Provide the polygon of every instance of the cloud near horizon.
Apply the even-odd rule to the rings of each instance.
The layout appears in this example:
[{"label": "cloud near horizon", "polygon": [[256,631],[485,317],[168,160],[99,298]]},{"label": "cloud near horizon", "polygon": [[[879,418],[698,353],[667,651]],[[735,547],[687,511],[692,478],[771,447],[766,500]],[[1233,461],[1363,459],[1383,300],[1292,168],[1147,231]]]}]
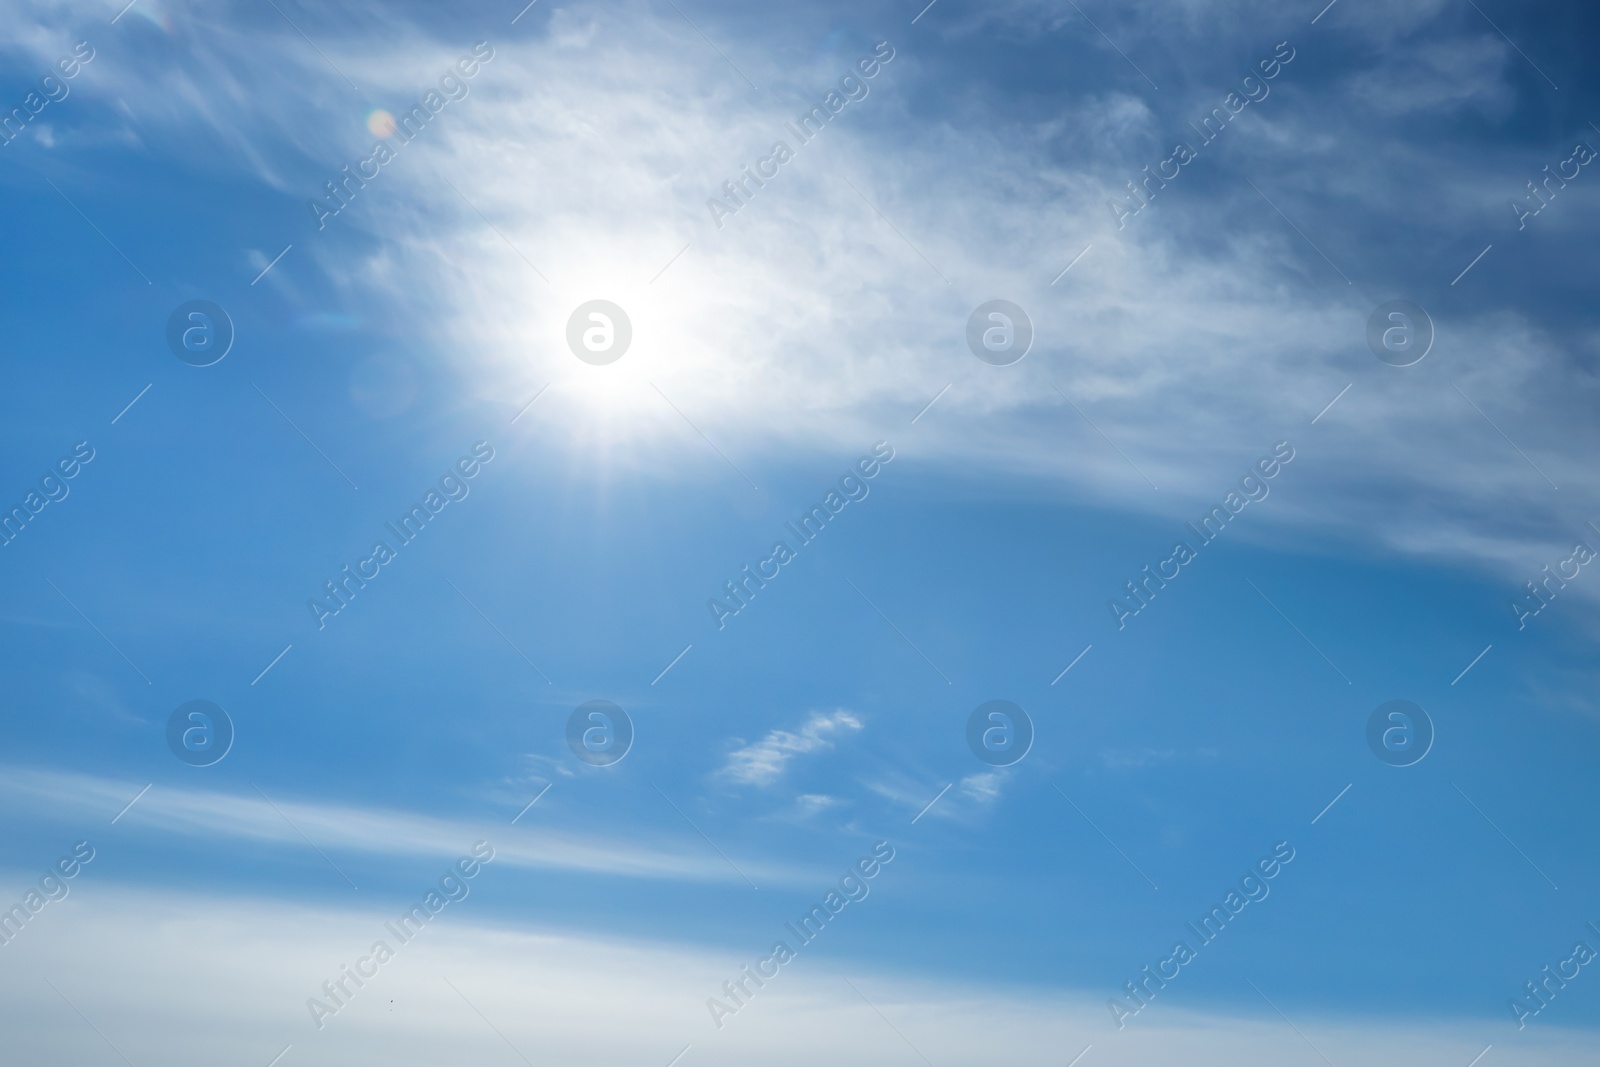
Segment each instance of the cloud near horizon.
[{"label": "cloud near horizon", "polygon": [[[570,1064],[667,1061],[690,1045],[682,1063],[740,1064],[755,1056],[779,1066],[872,1060],[917,1062],[914,1048],[951,1067],[992,1063],[997,1052],[1016,1062],[1067,1062],[1080,1053],[1134,1067],[1159,1067],[1177,1057],[1201,1067],[1262,1063],[1333,1062],[1405,1067],[1421,1062],[1465,1063],[1482,1050],[1478,1023],[1442,1018],[1364,1022],[1329,1014],[1296,1017],[1290,1025],[1263,1003],[1253,1015],[1216,1015],[1168,1005],[1118,1032],[1093,992],[987,988],[898,974],[884,962],[843,968],[816,949],[804,949],[739,1013],[716,1029],[704,1003],[784,931],[743,947],[699,945],[669,938],[639,941],[483,921],[472,896],[446,909],[360,988],[318,1030],[305,1003],[387,934],[383,913],[364,909],[297,906],[249,896],[226,898],[92,886],[90,868],[77,892],[50,908],[3,952],[11,961],[0,975],[0,993],[16,1012],[45,1023],[16,1030],[10,1050],[24,1060],[100,1062],[108,1041],[135,1062],[199,1067],[222,1061],[265,1064],[290,1045],[284,1063],[417,1067],[447,1059],[539,1057]],[[1495,1047],[1496,1061],[1514,1067],[1590,1063],[1590,1038],[1581,1031],[1541,1026],[1516,1048]],[[494,878],[492,864],[477,881]]]}]

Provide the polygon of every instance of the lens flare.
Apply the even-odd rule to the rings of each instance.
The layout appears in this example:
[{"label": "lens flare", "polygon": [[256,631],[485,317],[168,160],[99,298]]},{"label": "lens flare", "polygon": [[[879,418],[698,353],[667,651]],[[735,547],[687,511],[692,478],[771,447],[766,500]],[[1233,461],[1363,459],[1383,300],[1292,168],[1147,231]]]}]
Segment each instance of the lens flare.
[{"label": "lens flare", "polygon": [[396,124],[393,115],[385,109],[373,109],[366,114],[366,126],[371,133],[379,137],[389,137],[395,132]]}]

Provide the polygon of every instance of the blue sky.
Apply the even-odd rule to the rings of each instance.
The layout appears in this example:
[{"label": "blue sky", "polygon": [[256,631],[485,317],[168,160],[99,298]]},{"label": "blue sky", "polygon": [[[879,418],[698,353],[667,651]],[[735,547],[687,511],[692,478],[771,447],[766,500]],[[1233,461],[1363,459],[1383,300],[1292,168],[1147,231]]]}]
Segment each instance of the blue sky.
[{"label": "blue sky", "polygon": [[[16,508],[81,441],[94,453],[0,552],[7,687],[0,768],[0,906],[19,902],[79,840],[96,853],[0,950],[0,978],[26,1058],[73,1064],[521,1063],[929,1062],[1450,1064],[1583,1063],[1600,1021],[1600,980],[1585,967],[1521,1025],[1509,1002],[1600,927],[1600,868],[1587,837],[1600,741],[1595,659],[1600,581],[1585,564],[1521,629],[1510,602],[1600,534],[1591,277],[1599,212],[1587,163],[1520,229],[1510,201],[1600,136],[1587,48],[1596,18],[1578,4],[1181,2],[813,5],[783,12],[713,3],[201,6],[138,0],[131,8],[12,3],[0,88],[12,108],[83,41],[94,53],[0,154],[8,211],[0,503]],[[307,1005],[480,840],[496,853],[419,937],[319,1026]],[[707,1007],[880,841],[895,849],[869,887],[719,1028]],[[994,698],[1021,705],[1037,731],[1026,758],[997,769],[966,748],[967,716]],[[968,315],[997,297],[1024,307],[1036,337],[1024,360],[995,367],[967,350]],[[591,699],[620,704],[637,735],[620,763],[588,766],[567,747],[568,716]],[[168,316],[192,299],[220,304],[236,331],[225,359],[196,368],[167,349]],[[1436,338],[1420,363],[1395,368],[1367,348],[1368,316],[1397,298],[1425,308]],[[191,699],[224,707],[237,735],[221,762],[195,768],[167,747],[168,717]],[[1420,763],[1393,767],[1367,747],[1368,717],[1396,698],[1425,708],[1437,736]],[[567,347],[568,317],[596,298],[624,308],[634,337],[620,360],[591,366]],[[1187,930],[1282,841],[1295,853],[1210,945]],[[810,545],[786,531],[873,450],[892,455]],[[707,602],[783,537],[797,554],[720,629]],[[1107,1003],[1184,938],[1198,954],[1122,1027]],[[1273,451],[1293,455],[1210,544],[1188,530]],[[306,603],[383,539],[396,555],[322,627]],[[812,143],[788,130],[866,57],[891,55]],[[412,140],[384,132],[480,42],[478,65]],[[481,464],[412,543],[387,531],[476,448]],[[781,140],[794,155],[722,225],[706,205]],[[1197,552],[1135,616],[1108,606],[1183,539]],[[335,216],[307,205],[380,143],[401,146]],[[1136,215],[1125,188],[1183,141],[1196,154]],[[1189,129],[1237,88],[1259,95],[1206,145]],[[1243,78],[1291,52],[1261,93]]]}]

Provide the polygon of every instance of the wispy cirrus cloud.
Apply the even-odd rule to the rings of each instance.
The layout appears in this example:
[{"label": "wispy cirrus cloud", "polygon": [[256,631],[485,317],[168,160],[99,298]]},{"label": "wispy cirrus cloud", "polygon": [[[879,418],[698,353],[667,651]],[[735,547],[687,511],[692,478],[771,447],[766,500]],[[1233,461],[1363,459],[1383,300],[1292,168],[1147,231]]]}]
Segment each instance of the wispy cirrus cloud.
[{"label": "wispy cirrus cloud", "polygon": [[[1465,561],[1514,579],[1568,535],[1570,509],[1452,386],[1459,385],[1570,496],[1600,496],[1600,478],[1574,457],[1592,451],[1593,327],[1542,313],[1544,298],[1490,272],[1544,253],[1511,226],[1505,202],[1548,158],[1519,144],[1482,149],[1417,130],[1417,115],[1497,121],[1516,110],[1516,62],[1484,24],[1456,22],[1436,0],[1356,17],[1340,4],[1315,29],[1271,4],[1138,4],[1095,16],[1163,85],[1156,98],[1077,13],[1027,0],[961,16],[938,7],[916,28],[953,46],[998,19],[1094,60],[1053,86],[1049,110],[1019,115],[991,70],[961,67],[962,106],[975,121],[927,124],[916,102],[944,91],[950,55],[930,38],[889,35],[898,52],[862,99],[722,229],[709,219],[705,200],[839,74],[840,58],[724,30],[724,42],[769,92],[754,95],[674,13],[643,5],[562,7],[490,33],[500,50],[459,104],[337,220],[338,237],[314,231],[304,205],[332,172],[371,147],[353,90],[269,9],[254,34],[225,29],[207,9],[188,9],[171,44],[195,63],[156,62],[129,41],[106,44],[51,152],[67,164],[80,143],[179,147],[206,133],[225,148],[203,156],[281,194],[301,229],[260,228],[262,256],[295,239],[297,250],[264,282],[300,293],[382,307],[392,328],[450,346],[485,404],[552,385],[547,417],[589,427],[607,410],[604,432],[644,449],[684,430],[649,382],[671,380],[743,455],[852,445],[950,389],[917,431],[923,459],[960,458],[1019,477],[1069,483],[1086,498],[1175,516],[1201,502],[1247,453],[1295,431],[1312,439],[1329,477],[1275,510],[1270,520],[1413,556]],[[1272,91],[1124,231],[1111,224],[1105,201],[1158,155],[1282,33],[1302,52]],[[343,12],[332,57],[374,99],[411,100],[465,44],[414,18]],[[567,314],[595,291],[609,292],[633,317],[635,347],[601,384],[574,368],[559,338]],[[1438,352],[1403,375],[1376,363],[1361,343],[1366,316],[1404,288],[1439,320]],[[1039,350],[1006,375],[973,360],[960,341],[967,313],[1002,292],[1033,315]],[[23,4],[16,39],[39,62],[54,54],[59,12]],[[1051,388],[1052,381],[1163,490],[1158,497]],[[1561,206],[1572,242],[1591,239],[1600,222],[1574,195]],[[1437,166],[1451,178],[1425,211],[1412,206],[1415,175]],[[1161,46],[1176,18],[1204,42],[1183,55]],[[1496,250],[1459,288],[1449,280],[1492,239]],[[1341,52],[1339,34],[1370,35],[1374,49]],[[817,287],[823,277],[851,277],[849,299]],[[386,197],[428,206],[413,216],[380,209]],[[1353,389],[1315,429],[1308,421],[1348,384]],[[548,354],[528,358],[528,338],[546,338]],[[251,88],[270,79],[281,90],[266,100]],[[1064,426],[1084,447],[1058,448]],[[1092,245],[1068,277],[1056,272]]]},{"label": "wispy cirrus cloud", "polygon": [[740,785],[767,785],[777,780],[795,757],[833,748],[833,736],[861,731],[863,724],[853,713],[842,708],[829,712],[814,712],[796,732],[779,729],[772,730],[761,740],[743,745],[730,752],[719,775]]},{"label": "wispy cirrus cloud", "polygon": [[[304,848],[308,841],[334,855],[349,853],[397,857],[451,857],[476,838],[492,838],[499,863],[516,867],[563,870],[621,877],[698,882],[738,882],[741,877],[714,853],[708,857],[699,839],[683,838],[681,844],[602,835],[586,830],[556,831],[532,826],[527,819],[512,829],[506,820],[447,818],[406,810],[304,800],[288,794],[237,793],[156,785],[118,820],[123,829],[143,827],[181,838],[253,842],[262,846]],[[0,795],[8,809],[46,819],[72,821],[74,826],[98,823],[120,810],[144,783],[67,772],[5,767],[0,770]],[[782,862],[741,859],[741,866],[768,885],[801,882],[802,873]]]}]

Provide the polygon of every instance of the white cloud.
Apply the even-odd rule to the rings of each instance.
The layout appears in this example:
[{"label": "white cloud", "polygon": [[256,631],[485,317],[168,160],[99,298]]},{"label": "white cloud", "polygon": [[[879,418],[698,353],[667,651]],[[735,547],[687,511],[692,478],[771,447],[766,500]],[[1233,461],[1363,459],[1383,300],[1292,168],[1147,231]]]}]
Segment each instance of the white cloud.
[{"label": "white cloud", "polygon": [[942,785],[940,779],[918,780],[897,768],[885,767],[879,775],[863,783],[868,790],[884,798],[917,818],[954,820],[970,825],[980,824],[994,803],[1000,799],[1006,781],[1011,772],[1008,768],[975,773]]},{"label": "white cloud", "polygon": [[1515,106],[1516,96],[1506,78],[1505,66],[1518,58],[1499,38],[1485,37],[1423,43],[1391,54],[1381,69],[1364,71],[1349,82],[1346,91],[1356,105],[1386,115],[1445,113],[1470,105],[1500,119]]},{"label": "white cloud", "polygon": [[[508,1043],[534,1062],[594,1065],[666,1063],[689,1046],[684,1065],[920,1063],[907,1041],[941,1067],[1007,1063],[1063,1064],[1093,1044],[1083,1062],[1149,1067],[1179,1062],[1200,1067],[1321,1062],[1307,1041],[1335,1064],[1405,1067],[1418,1063],[1465,1064],[1493,1041],[1495,1062],[1510,1067],[1575,1067],[1593,1062],[1593,1034],[1541,1023],[1517,1034],[1509,1020],[1408,1017],[1405,1022],[1364,1022],[1276,998],[1294,1025],[1261,1006],[1250,1015],[1186,1009],[1181,988],[1169,989],[1121,1033],[1113,1028],[1101,991],[995,985],[928,978],[862,960],[843,962],[803,952],[718,1031],[704,1003],[766,944],[758,942],[746,953],[666,940],[625,942],[601,934],[496,925],[473,913],[476,895],[452,906],[349,999],[349,1006],[315,1030],[305,1001],[385,934],[382,911],[304,907],[264,899],[128,890],[91,883],[92,867],[67,899],[50,906],[4,952],[0,995],[14,1018],[31,1020],[6,1035],[10,1061],[92,1067],[115,1061],[108,1040],[135,1064],[200,1067],[223,1063],[264,1065],[292,1044],[282,1067],[424,1067],[447,1062],[519,1063]],[[1256,982],[1276,994],[1270,977],[1257,975]],[[482,892],[493,867],[478,876]]]},{"label": "white cloud", "polygon": [[[622,877],[708,882],[742,882],[741,877],[716,855],[708,856],[701,840],[663,841],[653,834],[649,843],[577,829],[567,832],[539,828],[529,817],[510,827],[510,812],[494,822],[445,819],[417,812],[298,801],[286,795],[234,794],[156,785],[119,819],[119,828],[147,828],[194,839],[233,838],[304,849],[307,838],[336,857],[342,852],[403,856],[453,857],[477,839],[489,839],[497,852],[497,863],[518,867],[567,870]],[[0,794],[10,807],[31,812],[36,818],[95,820],[109,819],[138,793],[143,783],[24,768],[0,768]],[[740,856],[740,866],[761,884],[807,884],[803,873],[787,865]]]},{"label": "white cloud", "polygon": [[[1317,463],[1331,475],[1263,509],[1257,534],[1292,526],[1438,562],[1470,562],[1518,585],[1579,527],[1560,501],[1600,497],[1590,385],[1572,353],[1585,347],[1530,312],[1473,302],[1477,277],[1462,282],[1463,306],[1435,309],[1440,338],[1430,359],[1401,373],[1376,363],[1361,341],[1385,254],[1339,232],[1382,232],[1390,209],[1424,234],[1414,269],[1445,284],[1477,250],[1458,247],[1491,207],[1511,231],[1504,199],[1522,186],[1491,153],[1439,162],[1405,120],[1338,101],[1322,112],[1306,85],[1313,45],[1193,168],[1119,232],[1104,202],[1146,163],[1130,147],[1160,126],[1137,96],[1104,90],[1068,94],[1050,119],[1024,123],[976,93],[959,121],[931,122],[914,109],[920,87],[938,75],[911,35],[856,101],[719,230],[704,203],[786,132],[802,101],[817,99],[843,71],[802,46],[722,40],[769,90],[756,95],[670,10],[581,3],[495,34],[496,59],[323,233],[303,231],[268,283],[384,311],[371,319],[450,351],[469,397],[497,408],[552,384],[540,417],[615,463],[659,466],[665,448],[693,448],[707,470],[718,463],[650,384],[655,382],[742,466],[807,450],[855,449],[900,426],[948,383],[938,407],[899,435],[907,458],[1071,486],[1080,497],[1178,520],[1227,489],[1243,465],[1286,436],[1308,457],[1280,485]],[[200,7],[182,9],[194,63],[151,62],[122,39],[108,39],[65,107],[149,146],[206,145],[187,155],[253,174],[299,201],[370,147],[371,137],[327,99],[350,89],[286,28],[244,35]],[[1327,19],[1394,51],[1371,84],[1414,107],[1504,106],[1502,57],[1482,30],[1406,45],[1442,7],[1430,0],[1357,20],[1340,4]],[[389,16],[369,38],[341,34],[331,57],[372,95],[413,100],[464,47]],[[1036,351],[1011,369],[980,365],[963,347],[964,320],[976,303],[1002,293],[1031,311]],[[626,359],[606,368],[583,366],[566,354],[562,332],[572,308],[602,292],[628,309],[636,337]],[[43,62],[59,49],[55,10],[39,5],[14,38]],[[1245,171],[1359,284],[1346,286],[1233,171]],[[1078,19],[1030,2],[1004,8],[1019,24],[1062,19],[1059,33],[1103,47]],[[1563,488],[1560,497],[1454,391],[1458,384]],[[1054,382],[1162,489],[1157,494],[1054,392]],[[1196,27],[1214,22],[1227,6],[1192,0],[1177,10]],[[1576,235],[1596,227],[1575,196],[1558,204]],[[1122,24],[1161,27],[1172,4],[1146,4]],[[1226,21],[1240,35],[1257,33],[1258,4]],[[1418,175],[1438,175],[1427,210],[1415,206]],[[1352,391],[1314,428],[1309,419],[1348,383]],[[1056,285],[1056,273],[1087,245],[1093,249]],[[1229,87],[1189,87],[1208,101]],[[1493,256],[1529,254],[1501,241]]]},{"label": "white cloud", "polygon": [[989,805],[999,798],[1004,777],[998,772],[983,772],[962,779],[959,784],[959,793],[981,805]]},{"label": "white cloud", "polygon": [[838,709],[830,713],[814,712],[800,728],[798,733],[774,729],[759,741],[743,745],[730,753],[721,774],[736,783],[748,785],[766,785],[776,780],[794,757],[832,748],[831,736],[843,731],[860,731],[863,725],[850,711]]},{"label": "white cloud", "polygon": [[808,817],[829,809],[840,806],[843,802],[840,798],[823,794],[801,794],[796,799],[796,807],[802,817]]},{"label": "white cloud", "polygon": [[1163,765],[1182,760],[1206,761],[1216,759],[1217,750],[1204,748],[1187,752],[1172,749],[1161,749],[1143,748],[1139,749],[1109,749],[1099,753],[1100,762],[1109,771],[1131,770]]}]

